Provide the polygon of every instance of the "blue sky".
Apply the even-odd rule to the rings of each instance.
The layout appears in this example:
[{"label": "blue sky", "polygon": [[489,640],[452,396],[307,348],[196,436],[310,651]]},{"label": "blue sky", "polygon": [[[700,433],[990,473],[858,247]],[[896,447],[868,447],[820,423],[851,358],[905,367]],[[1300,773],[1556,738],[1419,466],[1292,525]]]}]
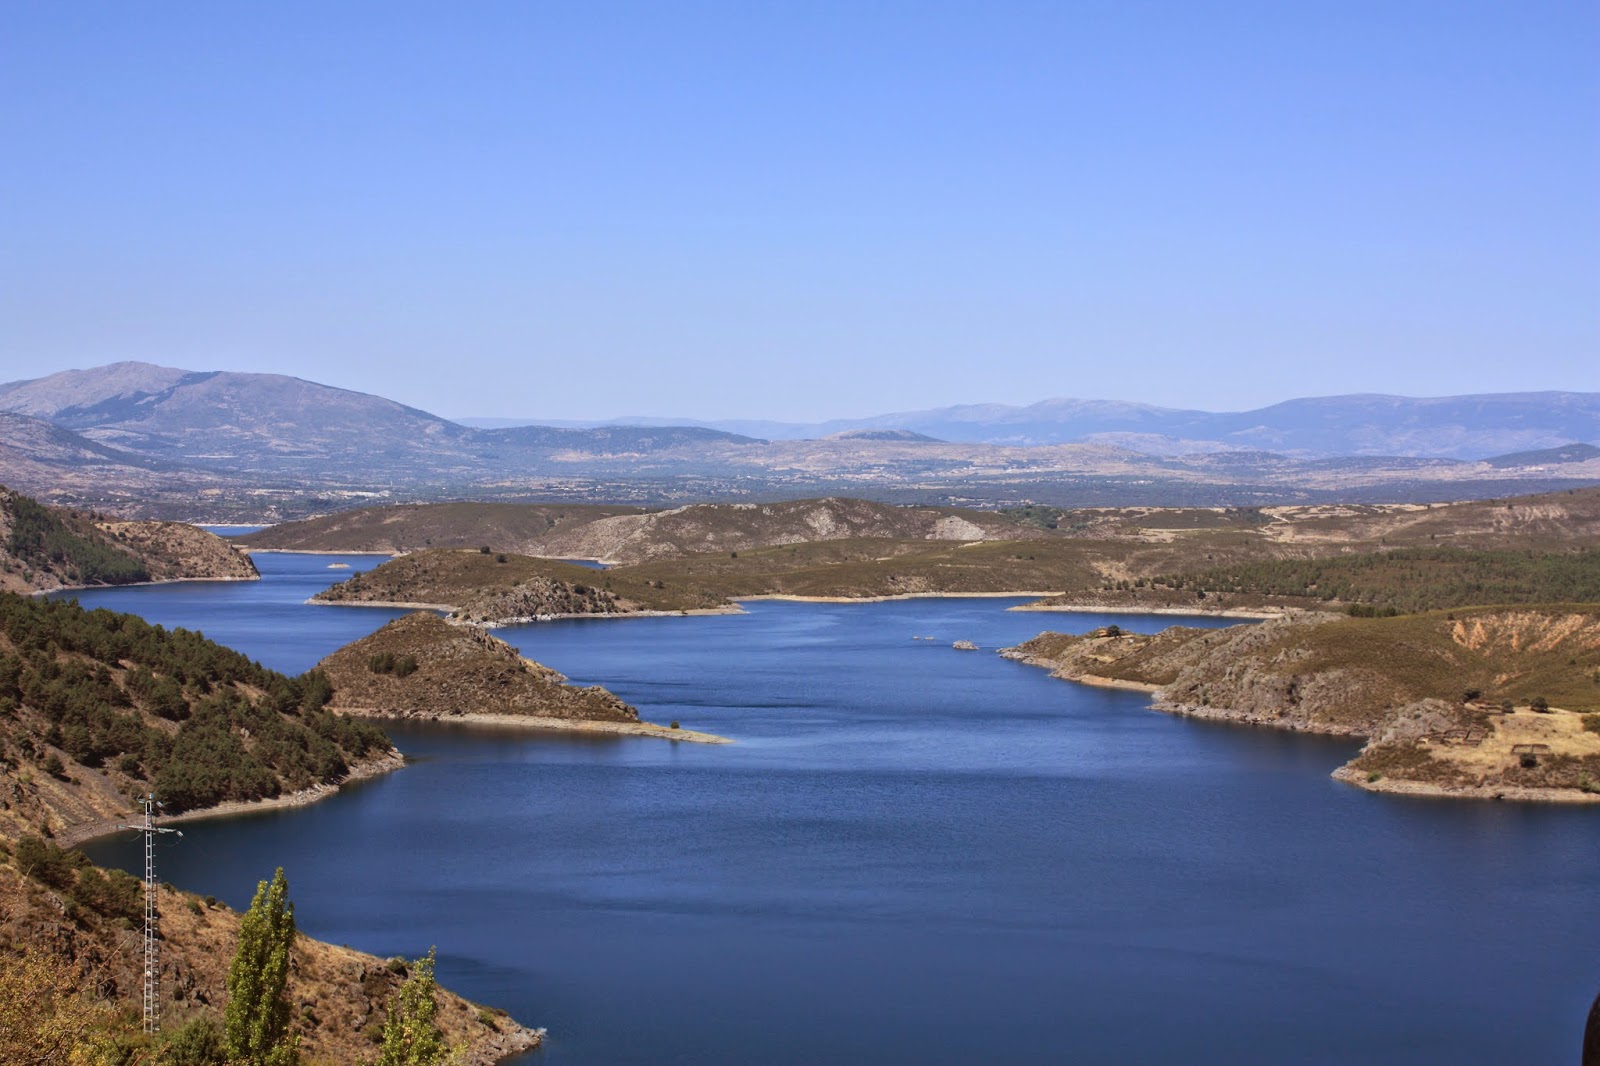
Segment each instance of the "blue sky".
[{"label": "blue sky", "polygon": [[384,394],[446,415],[598,417],[626,414],[812,419],[976,401],[1023,402],[1061,395],[1235,410],[1302,395],[1379,391],[1418,395],[1600,386],[1600,6],[1590,2],[1002,3],[527,3],[499,4],[0,4],[0,381],[131,358],[193,368],[280,372]]}]

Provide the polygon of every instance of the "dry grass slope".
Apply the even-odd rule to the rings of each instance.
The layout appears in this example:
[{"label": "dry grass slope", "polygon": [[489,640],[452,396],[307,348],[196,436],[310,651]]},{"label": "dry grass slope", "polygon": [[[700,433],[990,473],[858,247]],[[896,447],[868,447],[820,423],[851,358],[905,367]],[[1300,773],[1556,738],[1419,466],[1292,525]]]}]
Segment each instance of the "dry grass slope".
[{"label": "dry grass slope", "polygon": [[397,717],[452,718],[463,714],[543,717],[589,721],[638,722],[637,711],[601,687],[571,687],[556,671],[520,657],[512,646],[475,627],[450,624],[432,613],[418,612],[390,622],[376,632],[333,653],[318,664],[333,686],[334,705],[343,710]]}]

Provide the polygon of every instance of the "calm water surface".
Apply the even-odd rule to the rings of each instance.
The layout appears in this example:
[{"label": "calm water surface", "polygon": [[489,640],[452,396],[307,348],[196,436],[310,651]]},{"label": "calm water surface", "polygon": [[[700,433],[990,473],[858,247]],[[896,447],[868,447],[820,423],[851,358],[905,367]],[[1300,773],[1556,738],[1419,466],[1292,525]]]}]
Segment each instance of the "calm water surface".
[{"label": "calm water surface", "polygon": [[[650,717],[737,739],[721,748],[635,738],[577,739],[438,726],[391,729],[415,764],[308,809],[193,825],[161,855],[163,878],[246,907],[256,881],[285,865],[303,930],[382,955],[418,955],[437,943],[444,983],[551,1031],[547,1048],[529,1059],[553,1065],[795,1063],[1089,1063],[1572,1064],[1586,1007],[1600,984],[1600,878],[1593,811],[1377,798],[1327,779],[1352,745],[1151,714],[1142,695],[1066,684],[989,652],[1050,627],[1083,631],[1108,618],[1005,612],[1010,600],[919,600],[867,605],[752,603],[747,616],[561,622],[498,631],[529,655],[584,683],[604,683]],[[81,600],[196,628],[279,669],[298,671],[392,616],[381,610],[300,606],[306,596],[375,558],[260,555],[261,584],[164,586],[79,594]],[[131,868],[141,861],[132,843],[101,842],[94,857]],[[1124,627],[1155,630],[1172,620],[1118,617]],[[984,646],[978,654],[949,648],[962,637]]]}]

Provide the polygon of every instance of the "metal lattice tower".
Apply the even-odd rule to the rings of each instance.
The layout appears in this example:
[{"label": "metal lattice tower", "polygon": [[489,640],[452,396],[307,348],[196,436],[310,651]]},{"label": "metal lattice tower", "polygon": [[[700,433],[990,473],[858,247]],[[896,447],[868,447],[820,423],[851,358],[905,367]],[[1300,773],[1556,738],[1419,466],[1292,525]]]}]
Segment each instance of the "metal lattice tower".
[{"label": "metal lattice tower", "polygon": [[143,834],[145,866],[144,881],[145,911],[143,942],[144,987],[143,992],[143,1028],[146,1033],[158,1033],[160,1026],[158,908],[157,903],[158,882],[156,878],[155,843],[159,833],[174,833],[181,838],[181,832],[155,825],[156,809],[162,805],[155,801],[153,794],[146,794],[142,823],[124,826]]}]

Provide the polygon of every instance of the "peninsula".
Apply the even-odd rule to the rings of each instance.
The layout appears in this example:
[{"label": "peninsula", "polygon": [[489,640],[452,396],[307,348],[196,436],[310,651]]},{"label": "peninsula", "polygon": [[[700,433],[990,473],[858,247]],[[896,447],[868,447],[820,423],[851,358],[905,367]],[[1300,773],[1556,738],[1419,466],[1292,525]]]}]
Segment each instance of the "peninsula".
[{"label": "peninsula", "polygon": [[121,585],[182,580],[258,580],[260,575],[249,557],[221,538],[192,525],[176,522],[111,520],[95,514],[48,505],[0,486],[0,591],[43,592],[65,588]]},{"label": "peninsula", "polygon": [[1364,739],[1367,744],[1335,777],[1367,789],[1461,797],[1600,803],[1600,606],[1586,604],[1472,608],[1374,619],[1298,611],[1260,624],[1214,629],[1173,627],[1152,636],[1129,633],[1111,625],[1082,636],[1047,632],[1001,654],[1070,680],[1135,688],[1152,693],[1156,709],[1187,716]]},{"label": "peninsula", "polygon": [[[495,624],[568,616],[731,610],[738,599],[779,597],[851,600],[944,595],[1049,595],[1030,609],[1272,615],[1295,607],[1403,611],[1482,604],[1584,601],[1600,597],[1600,490],[1576,490],[1543,496],[1445,505],[1232,508],[1016,509],[1004,512],[896,507],[843,497],[758,505],[700,505],[668,511],[618,514],[602,509],[450,504],[371,509],[263,531],[243,539],[257,550],[394,550],[407,553],[318,595],[315,602],[439,607],[466,621]],[[614,561],[602,572],[559,560],[578,556]]]}]

